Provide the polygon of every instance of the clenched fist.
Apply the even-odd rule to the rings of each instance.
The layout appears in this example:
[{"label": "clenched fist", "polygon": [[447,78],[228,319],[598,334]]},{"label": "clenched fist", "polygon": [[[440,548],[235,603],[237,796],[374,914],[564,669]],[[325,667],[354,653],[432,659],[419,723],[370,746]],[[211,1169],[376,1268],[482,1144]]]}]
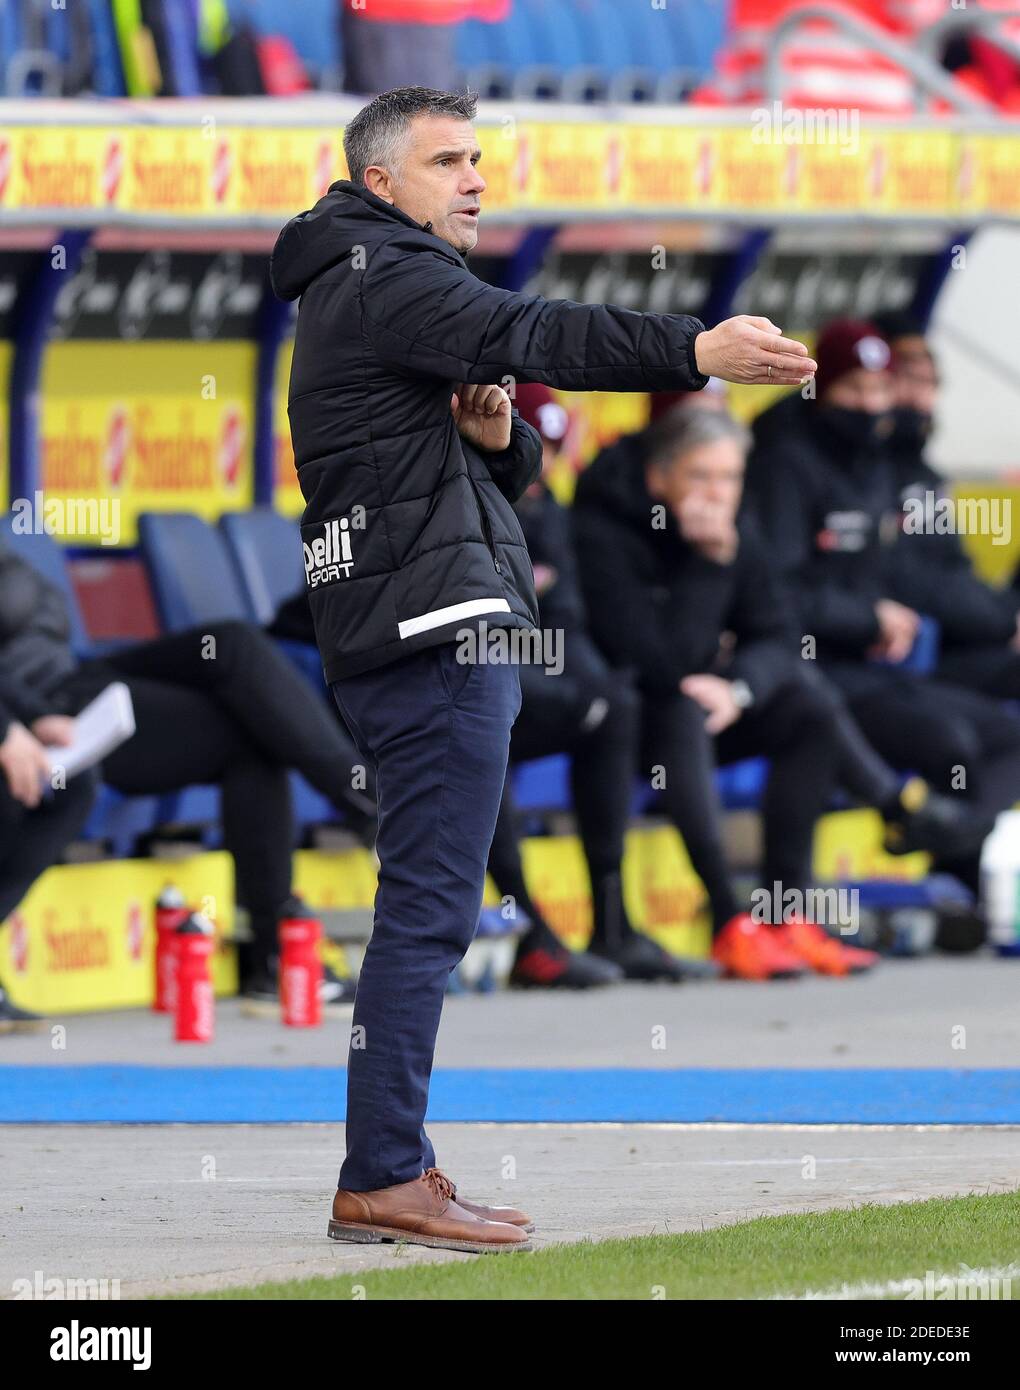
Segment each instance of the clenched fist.
[{"label": "clenched fist", "polygon": [[476,446],[489,451],[501,451],[509,446],[511,435],[511,402],[509,396],[501,387],[494,385],[465,385],[461,382],[452,397],[451,408],[457,430],[461,436]]},{"label": "clenched fist", "polygon": [[814,374],[817,364],[809,356],[805,344],[783,337],[779,328],[766,318],[741,315],[722,322],[712,329],[701,332],[695,337],[695,356],[699,372],[734,383],[786,385],[799,384]]}]

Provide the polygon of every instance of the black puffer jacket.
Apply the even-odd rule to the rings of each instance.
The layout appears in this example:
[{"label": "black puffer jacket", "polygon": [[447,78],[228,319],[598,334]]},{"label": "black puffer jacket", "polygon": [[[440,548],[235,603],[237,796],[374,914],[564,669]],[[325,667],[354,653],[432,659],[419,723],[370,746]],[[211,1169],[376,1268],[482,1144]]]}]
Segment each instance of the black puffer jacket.
[{"label": "black puffer jacket", "polygon": [[309,599],[328,682],[378,666],[428,645],[450,640],[469,623],[534,627],[538,619],[531,566],[518,520],[510,504],[539,473],[541,450],[537,433],[515,416],[511,445],[503,454],[476,450],[459,437],[449,407],[455,383],[541,382],[566,389],[652,390],[702,387],[692,349],[700,320],[539,298],[495,289],[478,280],[452,246],[362,187],[341,179],[310,209],[284,226],[271,258],[272,287],[281,299],[301,298],[289,392],[289,414],[299,480],[306,503],[302,526]]}]

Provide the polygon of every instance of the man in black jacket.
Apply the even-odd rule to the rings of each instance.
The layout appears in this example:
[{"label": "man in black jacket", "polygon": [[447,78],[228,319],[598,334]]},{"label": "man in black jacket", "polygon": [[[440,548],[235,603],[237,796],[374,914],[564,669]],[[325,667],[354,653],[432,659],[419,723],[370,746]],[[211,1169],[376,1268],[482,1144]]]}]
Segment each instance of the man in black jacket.
[{"label": "man in black jacket", "polygon": [[828,974],[846,974],[872,965],[875,958],[827,935],[817,923],[785,921],[781,903],[765,918],[740,911],[734,892],[722,838],[722,816],[714,781],[715,765],[767,753],[772,760],[764,804],[764,883],[803,893],[810,881],[813,830],[835,787],[838,758],[835,703],[806,676],[792,644],[764,550],[746,518],[738,519],[748,432],[727,415],[692,410],[665,418],[635,452],[629,444],[605,451],[580,478],[573,510],[580,573],[593,633],[613,665],[633,669],[644,698],[643,768],[662,789],[665,806],[707,891],[713,916],[713,957],[733,976],[761,979],[801,974],[807,965]]},{"label": "man in black jacket", "polygon": [[1010,516],[991,513],[992,499],[988,500],[988,513],[969,522],[941,476],[926,460],[926,447],[935,423],[939,385],[938,364],[918,325],[906,314],[888,315],[878,319],[892,352],[891,365],[894,394],[893,424],[887,447],[888,464],[901,512],[901,536],[896,596],[938,622],[940,643],[937,678],[1005,699],[1020,699],[1020,596],[1013,588],[995,589],[978,576],[960,538],[970,524],[987,524],[996,545],[1008,539]]},{"label": "man in black jacket", "polygon": [[[343,136],[350,178],[334,183],[315,207],[291,220],[279,236],[270,264],[274,289],[283,299],[301,298],[288,400],[295,459],[306,505],[302,527],[309,598],[325,672],[345,719],[379,772],[380,868],[374,931],[360,974],[348,1068],[347,1148],[329,1230],[337,1239],[366,1240],[399,1229],[407,1238],[482,1250],[516,1249],[526,1238],[524,1214],[455,1203],[424,1130],[432,1058],[446,983],[475,931],[520,689],[516,668],[482,659],[493,628],[533,630],[539,620],[530,562],[512,502],[539,473],[541,441],[514,413],[498,382],[539,381],[569,389],[698,389],[711,374],[749,382],[799,382],[814,369],[805,349],[763,319],[740,318],[708,330],[696,319],[543,299],[488,287],[469,272],[463,258],[476,244],[482,179],[470,97],[411,87],[382,94],[356,115]],[[462,661],[464,634],[474,635],[478,660]]]},{"label": "man in black jacket", "polygon": [[[817,400],[793,393],[757,418],[748,478],[749,497],[766,536],[798,636],[843,693],[870,743],[891,764],[920,772],[939,792],[959,795],[977,816],[989,819],[1020,797],[1020,719],[987,695],[903,669],[920,627],[915,570],[903,534],[903,499],[888,450],[894,423],[895,392],[889,347],[873,323],[842,319],[827,326],[818,340]],[[979,888],[978,853],[936,856],[939,867],[960,877],[975,893]]]}]

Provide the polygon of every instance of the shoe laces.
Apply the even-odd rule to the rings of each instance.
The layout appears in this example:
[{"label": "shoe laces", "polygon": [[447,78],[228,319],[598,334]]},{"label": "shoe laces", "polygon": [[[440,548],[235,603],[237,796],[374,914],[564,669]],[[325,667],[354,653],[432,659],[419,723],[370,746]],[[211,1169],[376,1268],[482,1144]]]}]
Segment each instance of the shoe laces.
[{"label": "shoe laces", "polygon": [[456,1189],[454,1183],[438,1168],[433,1167],[424,1171],[423,1178],[440,1200],[451,1200],[455,1199]]}]

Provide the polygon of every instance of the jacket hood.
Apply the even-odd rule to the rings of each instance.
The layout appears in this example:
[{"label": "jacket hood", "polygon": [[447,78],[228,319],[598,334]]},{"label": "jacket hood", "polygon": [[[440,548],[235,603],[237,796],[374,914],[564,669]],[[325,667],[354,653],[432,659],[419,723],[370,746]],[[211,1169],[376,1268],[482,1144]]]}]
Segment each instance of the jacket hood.
[{"label": "jacket hood", "polygon": [[387,232],[408,228],[427,236],[449,255],[460,258],[458,252],[448,243],[430,234],[430,223],[423,226],[401,210],[379,198],[367,189],[348,180],[337,180],[312,208],[295,216],[281,230],[270,258],[270,278],[274,292],[280,300],[296,300],[320,274],[349,257],[354,247]]},{"label": "jacket hood", "polygon": [[590,505],[611,511],[632,524],[648,529],[650,510],[655,503],[645,484],[645,459],[646,431],[621,437],[601,452],[588,468],[581,473],[577,485],[575,503],[582,506]]}]

